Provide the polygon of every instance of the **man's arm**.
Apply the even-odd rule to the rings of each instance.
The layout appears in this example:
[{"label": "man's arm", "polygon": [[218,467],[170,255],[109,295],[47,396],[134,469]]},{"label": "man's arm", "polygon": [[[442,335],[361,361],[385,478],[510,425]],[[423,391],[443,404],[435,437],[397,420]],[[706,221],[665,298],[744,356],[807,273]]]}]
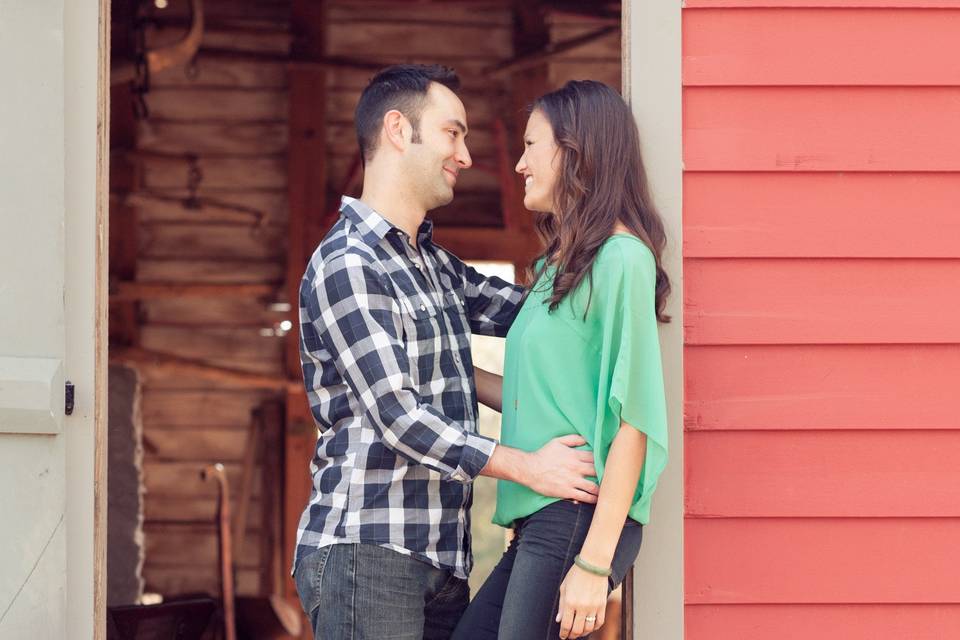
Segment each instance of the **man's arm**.
[{"label": "man's arm", "polygon": [[481,475],[513,481],[527,486],[542,495],[576,500],[588,503],[596,503],[600,487],[586,478],[596,474],[592,453],[573,448],[587,443],[580,435],[567,435],[552,440],[535,452],[527,452],[498,444],[485,467],[480,471]]},{"label": "man's arm", "polygon": [[[596,503],[599,486],[585,478],[596,475],[592,453],[575,449],[586,442],[581,436],[571,435],[553,440],[536,452],[529,453],[500,444],[495,448],[490,460],[480,474],[523,484],[544,495],[577,500],[590,503]],[[502,408],[502,376],[475,367],[475,376],[478,398],[480,402],[498,411]]]},{"label": "man's arm", "polygon": [[[346,253],[328,262],[312,283],[302,315],[304,349],[320,356],[326,351],[385,446],[406,459],[438,471],[445,480],[470,482],[487,463],[496,445],[493,440],[465,430],[434,407],[421,401],[409,370],[409,358],[402,337],[401,312],[392,288],[382,282],[380,275],[364,256]],[[318,379],[306,383],[319,389],[322,385]]]},{"label": "man's arm", "polygon": [[513,322],[523,302],[525,288],[519,285],[512,284],[498,277],[486,277],[448,252],[444,252],[462,278],[467,314],[472,332],[479,335],[505,336]]}]

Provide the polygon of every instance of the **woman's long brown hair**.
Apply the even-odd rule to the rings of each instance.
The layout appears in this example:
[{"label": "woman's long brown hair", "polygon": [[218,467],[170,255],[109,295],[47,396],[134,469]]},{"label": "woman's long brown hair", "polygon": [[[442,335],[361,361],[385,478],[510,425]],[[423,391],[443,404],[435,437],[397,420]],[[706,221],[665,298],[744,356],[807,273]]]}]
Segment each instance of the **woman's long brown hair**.
[{"label": "woman's long brown hair", "polygon": [[[560,165],[554,189],[554,211],[538,215],[536,227],[546,249],[530,267],[531,282],[536,282],[549,264],[557,267],[549,300],[551,311],[586,278],[592,283],[592,267],[601,246],[613,233],[618,220],[650,249],[656,262],[655,310],[659,322],[670,322],[664,310],[670,287],[669,279],[661,264],[661,256],[666,240],[663,224],[652,202],[641,155],[639,135],[631,111],[619,94],[607,85],[593,81],[571,81],[559,89],[540,97],[530,109],[541,112],[551,124],[558,149]],[[543,262],[538,270],[534,266],[542,257]]]}]

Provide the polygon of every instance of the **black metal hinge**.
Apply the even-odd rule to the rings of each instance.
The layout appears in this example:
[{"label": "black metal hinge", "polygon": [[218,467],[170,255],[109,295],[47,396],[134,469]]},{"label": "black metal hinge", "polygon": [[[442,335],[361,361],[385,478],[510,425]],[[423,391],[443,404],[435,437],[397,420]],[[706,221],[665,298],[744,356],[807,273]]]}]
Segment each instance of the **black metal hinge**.
[{"label": "black metal hinge", "polygon": [[72,415],[74,409],[75,397],[75,388],[73,383],[68,380],[65,384],[65,415]]}]

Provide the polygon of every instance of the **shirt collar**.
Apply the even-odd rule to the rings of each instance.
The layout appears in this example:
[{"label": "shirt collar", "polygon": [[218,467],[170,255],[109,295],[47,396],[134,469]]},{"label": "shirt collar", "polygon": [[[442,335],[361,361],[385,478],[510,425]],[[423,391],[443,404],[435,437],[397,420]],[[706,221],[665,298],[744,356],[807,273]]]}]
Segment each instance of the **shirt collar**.
[{"label": "shirt collar", "polygon": [[[341,201],[340,212],[357,227],[364,242],[372,246],[377,244],[391,232],[405,236],[406,234],[387,220],[370,206],[358,199],[348,196],[342,196]],[[418,229],[418,242],[432,241],[433,221],[426,218]]]}]

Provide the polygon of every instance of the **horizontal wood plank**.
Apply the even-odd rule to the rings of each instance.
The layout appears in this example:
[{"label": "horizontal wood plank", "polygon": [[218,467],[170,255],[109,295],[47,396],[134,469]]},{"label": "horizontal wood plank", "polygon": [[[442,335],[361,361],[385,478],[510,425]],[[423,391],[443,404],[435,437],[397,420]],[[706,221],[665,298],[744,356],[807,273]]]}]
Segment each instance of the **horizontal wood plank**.
[{"label": "horizontal wood plank", "polygon": [[[209,189],[233,190],[238,189],[279,189],[286,186],[286,160],[284,154],[264,155],[201,157],[197,160],[196,166],[201,172],[200,184]],[[143,155],[140,160],[143,170],[143,185],[148,190],[187,189],[191,164],[186,158]]]},{"label": "horizontal wood plank", "polygon": [[283,265],[274,260],[268,259],[257,260],[251,259],[150,259],[140,258],[137,264],[137,280],[146,282],[228,283],[274,283],[283,280]]},{"label": "horizontal wood plank", "polygon": [[[150,496],[144,502],[144,516],[145,520],[154,524],[207,524],[216,522],[217,518],[218,500],[215,496],[193,497],[183,496]],[[251,528],[261,527],[262,505],[260,498],[251,498],[248,509],[248,523]],[[232,509],[239,509],[238,501],[235,496],[232,501]]]},{"label": "horizontal wood plank", "polygon": [[957,34],[960,30],[960,11],[932,11],[921,9],[775,9],[746,9],[731,8],[712,11],[688,11],[683,13],[683,82],[685,86],[739,85],[960,85],[960,56],[956,55]]},{"label": "horizontal wood plank", "polygon": [[222,56],[211,56],[200,51],[190,72],[186,73],[184,67],[174,67],[151,76],[150,81],[153,88],[181,89],[202,87],[206,88],[219,87],[279,90],[285,89],[287,85],[287,65],[279,61],[252,61],[240,59],[228,59]]},{"label": "horizontal wood plank", "polygon": [[229,297],[217,298],[180,298],[144,300],[140,303],[141,316],[144,323],[156,326],[204,326],[221,328],[228,326],[271,327],[288,318],[290,314],[271,310],[269,304],[280,297],[280,286],[274,288],[274,295],[269,298],[233,298]]},{"label": "horizontal wood plank", "polygon": [[367,23],[362,29],[342,28],[332,28],[327,31],[327,50],[329,54],[356,55],[360,51],[369,56],[376,54],[430,55],[439,61],[448,56],[462,55],[468,52],[472,55],[498,57],[512,50],[512,30],[510,26],[458,24],[449,24],[444,27],[441,38],[431,24],[405,23]]},{"label": "horizontal wood plank", "polygon": [[[218,565],[218,540],[216,527],[212,522],[210,526],[167,524],[153,524],[147,523],[144,528],[145,552],[152,565],[172,564],[177,565]],[[259,568],[261,546],[259,531],[251,528],[246,531],[242,552],[234,555],[235,566],[245,568]]]},{"label": "horizontal wood plank", "polygon": [[[684,175],[684,257],[960,257],[960,218],[957,214],[957,204],[960,200],[960,181],[953,173],[764,173],[692,172]],[[909,237],[903,234],[908,223]]]},{"label": "horizontal wood plank", "polygon": [[181,120],[194,121],[199,120],[220,122],[227,121],[246,121],[259,120],[274,121],[286,119],[288,107],[287,94],[285,90],[269,90],[261,88],[207,87],[188,87],[186,88],[158,88],[149,92],[146,97],[151,116],[169,120]]},{"label": "horizontal wood plank", "polygon": [[513,28],[512,16],[508,8],[493,6],[489,3],[446,1],[439,5],[435,3],[416,3],[399,5],[394,1],[385,0],[370,2],[329,2],[327,9],[327,19],[331,25],[337,24],[337,28],[364,28],[367,24],[386,23],[411,23],[441,28],[450,24],[459,24],[465,26],[479,26]]},{"label": "horizontal wood plank", "polygon": [[196,427],[189,429],[154,429],[146,424],[143,435],[143,448],[154,459],[172,460],[180,462],[206,462],[214,459],[223,462],[243,462],[247,441],[247,432],[233,427],[220,428]]},{"label": "horizontal wood plank", "polygon": [[155,224],[143,224],[140,229],[140,255],[146,258],[177,259],[234,259],[247,258],[280,260],[286,253],[286,226],[257,226],[216,223],[218,224],[164,222]]},{"label": "horizontal wood plank", "polygon": [[772,605],[686,605],[684,617],[686,637],[716,640],[806,640],[813,638],[820,640],[876,640],[880,638],[920,640],[945,640],[960,636],[960,604],[869,604],[803,605]]},{"label": "horizontal wood plank", "polygon": [[165,391],[147,387],[142,393],[141,406],[142,418],[148,429],[157,427],[190,429],[195,427],[218,428],[232,428],[241,432],[245,430],[251,422],[251,415],[254,409],[269,398],[278,396],[267,392],[258,392],[253,390],[233,391],[226,390],[182,391]]},{"label": "horizontal wood plank", "polygon": [[605,84],[619,91],[621,86],[621,67],[619,59],[613,60],[588,61],[566,60],[551,62],[548,71],[548,78],[551,86],[559,87],[571,80],[594,80]]},{"label": "horizontal wood plank", "polygon": [[214,328],[180,327],[144,325],[141,332],[142,345],[145,349],[187,357],[214,361],[226,359],[274,361],[282,358],[283,339],[275,336],[262,336],[257,328],[247,327]]},{"label": "horizontal wood plank", "polygon": [[855,519],[716,519],[688,518],[685,522],[685,589],[687,604],[764,603],[960,603],[960,581],[956,580],[957,540],[960,535],[960,519]]},{"label": "horizontal wood plank", "polygon": [[[189,497],[194,498],[205,498],[216,497],[220,494],[215,480],[204,480],[201,475],[205,466],[219,462],[215,459],[207,462],[193,462],[159,461],[148,458],[144,460],[143,469],[144,485],[146,489],[148,502],[154,496],[161,496],[169,498]],[[241,484],[242,464],[233,462],[224,462],[229,485],[234,492],[239,492]],[[254,473],[254,495],[259,496],[262,485],[262,476],[261,469],[257,468]]]},{"label": "horizontal wood plank", "polygon": [[960,421],[955,402],[956,381],[960,379],[960,345],[827,345],[687,346],[684,352],[684,367],[686,372],[684,421],[688,430],[765,429],[958,429]]},{"label": "horizontal wood plank", "polygon": [[684,163],[686,171],[960,171],[960,126],[957,114],[960,107],[960,87],[689,87],[684,90]]},{"label": "horizontal wood plank", "polygon": [[213,154],[241,155],[280,154],[286,151],[288,128],[286,122],[254,121],[224,122],[189,122],[152,119],[140,123],[138,149],[166,153],[193,153],[198,155]]},{"label": "horizontal wood plank", "polygon": [[775,344],[956,343],[960,342],[960,308],[953,304],[960,295],[960,260],[829,260],[689,259],[684,262],[685,339],[688,344]]},{"label": "horizontal wood plank", "polygon": [[[181,595],[205,593],[215,598],[220,598],[220,572],[219,565],[208,566],[185,565],[153,565],[148,558],[144,566],[143,571],[146,592],[160,593],[168,598]],[[242,596],[260,595],[262,572],[258,569],[242,568],[235,572],[236,594]]]},{"label": "horizontal wood plank", "polygon": [[684,439],[685,465],[685,506],[688,517],[960,517],[960,483],[955,482],[960,463],[960,431],[775,431],[689,432]]},{"label": "horizontal wood plank", "polygon": [[144,223],[169,222],[231,222],[249,227],[265,225],[286,225],[288,209],[285,190],[271,189],[246,189],[237,184],[236,188],[224,190],[197,189],[198,208],[190,208],[183,203],[190,196],[185,188],[163,189],[135,192],[127,197],[125,201],[137,208],[138,220]]}]

